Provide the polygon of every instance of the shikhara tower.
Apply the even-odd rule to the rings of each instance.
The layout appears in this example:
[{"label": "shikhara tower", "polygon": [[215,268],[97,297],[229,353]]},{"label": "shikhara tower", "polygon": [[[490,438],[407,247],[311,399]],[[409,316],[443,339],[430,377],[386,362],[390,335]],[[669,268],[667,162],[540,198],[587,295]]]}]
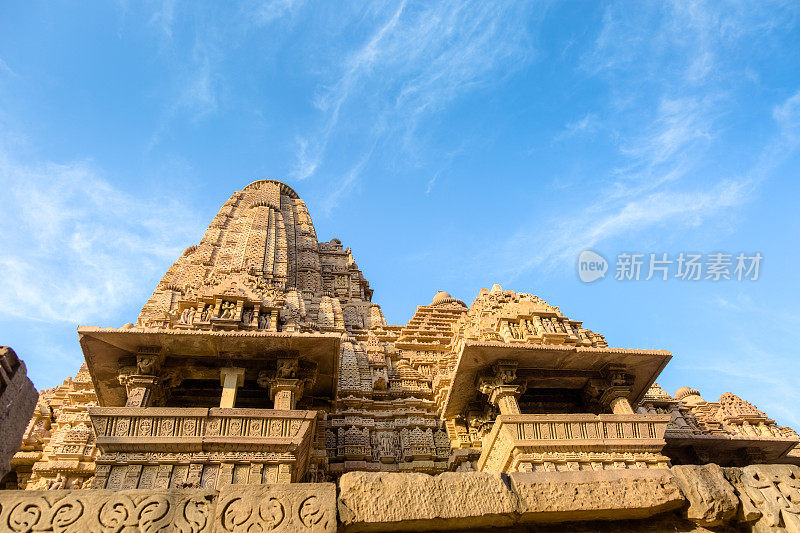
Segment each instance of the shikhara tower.
[{"label": "shikhara tower", "polygon": [[[239,483],[287,483],[335,479],[347,471],[440,472],[449,471],[516,472],[645,469],[664,469],[671,463],[800,462],[795,449],[799,437],[735,395],[724,395],[719,402],[707,402],[695,390],[684,388],[674,398],[653,383],[672,356],[667,351],[610,348],[604,338],[536,296],[495,287],[481,290],[470,306],[440,291],[404,325],[388,325],[350,251],[337,239],[319,243],[308,209],[293,189],[277,180],[259,180],[232,195],[221,208],[198,245],[187,248],[164,275],[135,322],[118,329],[82,327],[78,331],[87,366],[76,379],[42,397],[14,464],[20,488],[90,487],[110,489],[202,487],[212,489]],[[59,422],[60,405],[69,406],[70,419]]]}]

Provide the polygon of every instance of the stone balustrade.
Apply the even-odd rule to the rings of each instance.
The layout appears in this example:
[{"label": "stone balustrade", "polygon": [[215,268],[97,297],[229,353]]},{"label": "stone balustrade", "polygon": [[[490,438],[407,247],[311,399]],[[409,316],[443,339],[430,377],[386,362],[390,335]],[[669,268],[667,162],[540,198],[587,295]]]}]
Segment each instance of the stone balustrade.
[{"label": "stone balustrade", "polygon": [[316,411],[278,411],[262,409],[215,408],[140,408],[118,407],[90,407],[89,412],[97,437],[97,443],[103,453],[125,451],[222,451],[227,449],[246,450],[280,449],[287,450],[298,447],[313,434],[317,415]]},{"label": "stone balustrade", "polygon": [[198,486],[205,488],[213,488],[245,478],[251,483],[297,482],[301,480],[307,469],[318,415],[316,411],[221,408],[162,408],[90,407],[89,412],[97,437],[97,443],[102,455],[97,459],[98,471],[94,484],[95,488],[132,488]]},{"label": "stone balustrade", "polygon": [[616,468],[637,468],[666,467],[668,459],[660,453],[665,444],[664,435],[670,419],[668,415],[616,414],[515,414],[498,416],[491,431],[484,439],[482,453],[477,463],[477,470],[488,472],[510,472],[544,470],[598,470]]}]

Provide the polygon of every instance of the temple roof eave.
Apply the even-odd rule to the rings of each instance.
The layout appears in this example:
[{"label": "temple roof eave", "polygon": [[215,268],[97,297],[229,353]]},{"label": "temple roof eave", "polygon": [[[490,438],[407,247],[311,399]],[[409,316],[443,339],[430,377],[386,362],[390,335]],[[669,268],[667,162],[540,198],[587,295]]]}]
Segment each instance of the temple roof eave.
[{"label": "temple roof eave", "polygon": [[340,333],[306,333],[292,332],[179,330],[155,328],[116,328],[78,327],[79,339],[100,404],[106,406],[119,406],[125,403],[125,387],[118,381],[119,358],[135,356],[141,347],[157,347],[164,356],[189,360],[208,358],[268,359],[278,352],[297,352],[303,359],[317,364],[317,378],[313,393],[333,397],[338,379],[338,362],[341,339]]},{"label": "temple roof eave", "polygon": [[635,405],[640,401],[673,355],[666,350],[649,350],[534,344],[511,344],[499,341],[467,341],[462,342],[454,371],[452,381],[443,405],[442,416],[446,418],[458,415],[474,397],[476,388],[475,384],[479,373],[491,367],[492,364],[501,361],[516,361],[521,369],[595,370],[600,371],[607,364],[622,364],[634,377],[634,383],[628,400]]}]

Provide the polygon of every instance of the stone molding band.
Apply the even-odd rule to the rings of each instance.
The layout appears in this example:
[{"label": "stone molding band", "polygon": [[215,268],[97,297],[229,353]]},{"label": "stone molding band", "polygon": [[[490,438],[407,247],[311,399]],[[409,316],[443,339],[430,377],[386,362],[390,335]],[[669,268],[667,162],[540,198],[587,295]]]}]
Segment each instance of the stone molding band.
[{"label": "stone molding band", "polygon": [[419,474],[351,472],[343,475],[337,483],[305,483],[227,486],[219,490],[136,490],[120,491],[92,490],[0,491],[0,531],[25,532],[42,531],[67,532],[169,531],[226,533],[252,531],[303,532],[366,531],[473,530],[529,524],[559,524],[600,531],[635,530],[646,526],[648,531],[707,531],[706,527],[743,531],[797,531],[800,526],[800,467],[792,465],[758,465],[724,468],[710,464],[643,470],[634,469],[575,472],[543,472],[499,474],[449,472],[435,476]]}]

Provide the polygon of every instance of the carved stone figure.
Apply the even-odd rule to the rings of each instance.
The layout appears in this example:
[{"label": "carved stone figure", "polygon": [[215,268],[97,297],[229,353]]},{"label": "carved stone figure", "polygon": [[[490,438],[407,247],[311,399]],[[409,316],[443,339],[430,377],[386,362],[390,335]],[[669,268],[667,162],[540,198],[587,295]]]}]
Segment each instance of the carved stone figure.
[{"label": "carved stone figure", "polygon": [[295,359],[283,359],[278,361],[277,372],[277,378],[297,378],[298,361]]}]

